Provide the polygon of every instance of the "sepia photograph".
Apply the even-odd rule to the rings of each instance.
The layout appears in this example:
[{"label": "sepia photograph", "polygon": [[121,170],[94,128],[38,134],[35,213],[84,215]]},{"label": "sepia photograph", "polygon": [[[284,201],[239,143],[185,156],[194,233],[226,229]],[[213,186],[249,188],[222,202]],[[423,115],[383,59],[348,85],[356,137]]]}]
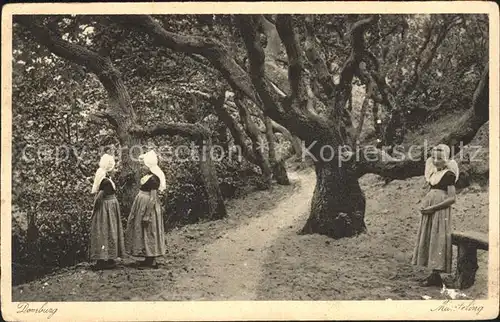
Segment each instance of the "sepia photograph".
[{"label": "sepia photograph", "polygon": [[498,230],[498,6],[491,2],[425,3],[390,3],[237,3],[165,3],[152,7],[145,4],[70,4],[6,5],[2,15],[2,202],[1,245],[2,313],[4,320],[87,320],[334,319],[495,318],[499,307]]}]

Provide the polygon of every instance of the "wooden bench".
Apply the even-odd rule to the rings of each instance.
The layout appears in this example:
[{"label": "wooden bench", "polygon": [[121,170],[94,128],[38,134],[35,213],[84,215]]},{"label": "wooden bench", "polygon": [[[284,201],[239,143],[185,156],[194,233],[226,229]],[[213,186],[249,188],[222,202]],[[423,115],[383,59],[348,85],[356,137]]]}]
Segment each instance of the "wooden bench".
[{"label": "wooden bench", "polygon": [[478,268],[477,259],[477,250],[479,249],[488,251],[489,247],[488,240],[488,235],[476,232],[452,232],[452,244],[457,245],[458,249],[456,277],[456,287],[460,289],[465,289],[470,287],[474,284],[476,272]]}]

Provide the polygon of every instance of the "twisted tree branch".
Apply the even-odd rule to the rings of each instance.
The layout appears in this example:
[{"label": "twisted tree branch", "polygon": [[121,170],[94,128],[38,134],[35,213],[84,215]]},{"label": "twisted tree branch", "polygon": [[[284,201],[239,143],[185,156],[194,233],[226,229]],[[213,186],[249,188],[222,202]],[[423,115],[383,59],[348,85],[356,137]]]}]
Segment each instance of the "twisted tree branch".
[{"label": "twisted tree branch", "polygon": [[150,127],[146,127],[134,126],[129,132],[133,135],[139,137],[146,138],[153,137],[161,135],[167,135],[171,136],[178,135],[185,137],[188,137],[194,140],[201,140],[210,138],[210,131],[203,126],[199,124],[181,123],[166,123],[164,124],[158,124]]},{"label": "twisted tree branch", "polygon": [[66,59],[89,69],[92,73],[96,74],[108,93],[112,104],[119,110],[113,109],[109,110],[107,118],[111,120],[115,127],[119,121],[130,124],[133,123],[136,118],[135,112],[130,104],[130,98],[121,77],[120,73],[114,66],[109,58],[106,58],[80,45],[68,42],[51,35],[51,31],[46,27],[36,23],[32,16],[20,15],[15,17],[15,22],[19,23],[28,29],[31,34],[39,43],[44,45],[49,51],[62,58]]},{"label": "twisted tree branch", "polygon": [[[489,68],[487,63],[481,77],[476,87],[471,106],[449,133],[443,136],[439,142],[450,146],[451,151],[455,154],[459,152],[461,147],[470,143],[482,125],[486,123],[489,119]],[[420,176],[424,173],[425,161],[432,146],[426,151],[422,150],[415,155],[402,154],[396,158],[389,156],[382,151],[377,149],[372,149],[367,153],[359,153],[360,159],[356,166],[358,175],[361,176],[367,173],[372,173],[380,175],[387,178],[396,179],[404,179],[415,176]]]},{"label": "twisted tree branch", "polygon": [[311,63],[314,69],[316,76],[317,80],[322,87],[325,93],[328,98],[332,98],[334,94],[335,90],[335,85],[332,76],[329,71],[326,63],[319,53],[318,50],[314,35],[314,15],[307,15],[305,19],[306,31],[306,38],[305,47],[306,55],[308,59]]},{"label": "twisted tree branch", "polygon": [[303,66],[301,49],[298,43],[292,22],[292,17],[289,15],[278,15],[276,22],[276,27],[279,35],[285,47],[288,59],[288,77],[291,87],[291,97],[306,97],[306,91],[303,78]]},{"label": "twisted tree branch", "polygon": [[124,17],[117,16],[113,18],[118,22],[148,34],[163,46],[179,52],[183,52],[189,54],[198,54],[204,57],[211,62],[214,67],[221,72],[221,73],[228,82],[234,91],[241,91],[250,99],[257,104],[259,104],[259,100],[255,93],[252,82],[246,71],[233,59],[225,47],[219,42],[214,39],[194,36],[186,36],[166,31],[162,26],[149,15],[132,15]]}]

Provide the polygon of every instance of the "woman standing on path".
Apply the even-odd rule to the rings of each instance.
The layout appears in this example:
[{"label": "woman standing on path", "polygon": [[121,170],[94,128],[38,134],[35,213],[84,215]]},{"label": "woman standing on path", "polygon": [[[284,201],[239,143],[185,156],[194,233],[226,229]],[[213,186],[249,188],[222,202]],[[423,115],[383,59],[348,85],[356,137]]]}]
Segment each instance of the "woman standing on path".
[{"label": "woman standing on path", "polygon": [[157,191],[163,191],[166,187],[166,182],[164,173],[158,166],[158,158],[153,150],[139,157],[143,162],[146,175],[141,178],[141,183],[140,190],[133,203],[128,220],[125,240],[127,252],[134,257],[145,257],[145,260],[139,263],[139,267],[149,267],[158,268],[156,257],[164,255],[166,250],[163,219]]},{"label": "woman standing on path", "polygon": [[100,159],[99,168],[96,172],[92,189],[92,193],[97,193],[94,203],[93,213],[91,221],[90,240],[90,260],[95,260],[98,262],[92,268],[99,269],[111,268],[116,265],[115,261],[118,257],[122,257],[124,253],[124,237],[119,204],[115,195],[116,187],[113,181],[106,175],[114,169],[115,164],[114,157],[108,154],[104,154]]},{"label": "woman standing on path", "polygon": [[422,282],[421,286],[442,286],[443,282],[440,273],[450,273],[452,260],[451,223],[451,206],[455,201],[456,197],[455,188],[455,184],[458,179],[459,173],[457,162],[450,159],[450,149],[447,145],[441,144],[435,147],[432,152],[432,156],[426,161],[425,178],[430,186],[430,190],[424,198],[423,203],[424,208],[420,210],[421,214],[421,218],[420,225],[417,236],[417,241],[412,260],[413,265],[425,266],[432,270],[432,273]]}]

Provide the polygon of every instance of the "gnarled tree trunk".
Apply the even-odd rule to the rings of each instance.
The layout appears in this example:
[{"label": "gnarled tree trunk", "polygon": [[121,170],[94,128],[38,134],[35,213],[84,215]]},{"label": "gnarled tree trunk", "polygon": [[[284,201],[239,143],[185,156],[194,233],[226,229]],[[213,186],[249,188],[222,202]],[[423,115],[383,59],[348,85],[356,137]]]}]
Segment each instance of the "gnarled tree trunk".
[{"label": "gnarled tree trunk", "polygon": [[338,161],[332,161],[328,162],[316,162],[315,167],[317,180],[315,189],[311,203],[311,213],[306,223],[301,232],[302,234],[316,233],[323,234],[335,238],[339,238],[353,236],[365,232],[366,228],[364,221],[365,208],[366,204],[364,195],[361,189],[356,175],[347,166],[339,166]]},{"label": "gnarled tree trunk", "polygon": [[272,175],[271,164],[267,156],[263,150],[264,146],[263,145],[264,141],[262,139],[260,131],[257,126],[251,118],[251,116],[247,108],[241,100],[235,99],[236,104],[238,107],[240,113],[240,117],[241,121],[244,125],[246,132],[251,140],[254,153],[257,163],[260,167],[262,171],[265,183],[265,188],[270,189],[272,185]]},{"label": "gnarled tree trunk", "polygon": [[[261,169],[265,184],[263,188],[268,189],[271,187],[272,181],[272,171],[270,162],[264,154],[262,150],[263,148],[263,141],[260,136],[260,131],[251,119],[251,116],[246,107],[242,105],[240,101],[235,101],[239,112],[241,124],[238,123],[230,114],[224,105],[224,96],[220,95],[212,99],[214,108],[219,118],[227,125],[234,140],[235,145],[239,146],[244,157],[250,162],[256,165]],[[246,132],[252,143],[252,148],[247,147],[245,132]]]},{"label": "gnarled tree trunk", "polygon": [[210,220],[223,219],[227,214],[222,194],[219,186],[218,179],[211,155],[212,146],[212,142],[210,138],[206,138],[201,145],[200,160],[199,164],[200,168],[201,176],[204,186],[208,209],[207,211],[208,215],[206,219]]},{"label": "gnarled tree trunk", "polygon": [[264,116],[266,131],[266,136],[268,144],[269,153],[268,153],[273,175],[279,185],[289,185],[290,183],[287,173],[285,165],[285,160],[282,158],[278,159],[276,155],[275,144],[275,136],[273,130],[272,121],[268,116]]}]

